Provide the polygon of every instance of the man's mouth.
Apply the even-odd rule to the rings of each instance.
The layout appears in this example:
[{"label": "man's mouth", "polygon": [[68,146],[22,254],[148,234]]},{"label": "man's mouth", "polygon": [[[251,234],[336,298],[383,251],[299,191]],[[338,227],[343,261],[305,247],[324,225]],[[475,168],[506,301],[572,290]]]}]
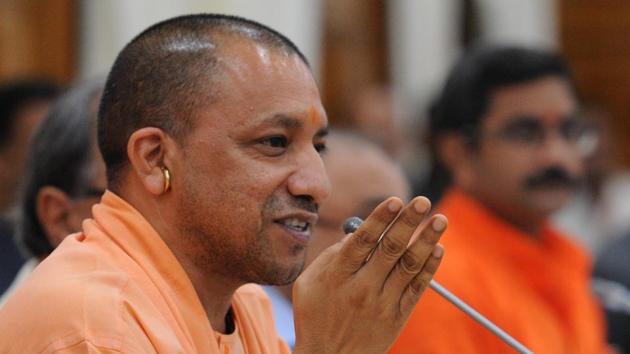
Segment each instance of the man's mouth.
[{"label": "man's mouth", "polygon": [[309,230],[310,228],[310,223],[306,221],[298,219],[299,218],[285,218],[287,219],[283,219],[276,221],[276,222],[286,228],[299,232],[305,232]]},{"label": "man's mouth", "polygon": [[312,228],[317,221],[318,217],[317,213],[313,213],[302,211],[298,211],[290,214],[286,214],[279,218],[274,220],[274,222],[284,229],[286,234],[291,236],[292,240],[303,246],[307,246],[310,240],[312,232]]}]

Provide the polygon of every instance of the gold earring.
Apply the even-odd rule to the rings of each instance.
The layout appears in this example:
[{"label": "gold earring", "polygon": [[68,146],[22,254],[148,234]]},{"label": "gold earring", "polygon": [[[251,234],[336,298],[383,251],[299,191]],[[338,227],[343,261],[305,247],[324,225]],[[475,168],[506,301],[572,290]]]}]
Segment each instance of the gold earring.
[{"label": "gold earring", "polygon": [[163,192],[167,192],[170,188],[171,182],[171,178],[169,170],[165,167],[162,167],[162,173],[163,171],[165,181],[164,182]]}]

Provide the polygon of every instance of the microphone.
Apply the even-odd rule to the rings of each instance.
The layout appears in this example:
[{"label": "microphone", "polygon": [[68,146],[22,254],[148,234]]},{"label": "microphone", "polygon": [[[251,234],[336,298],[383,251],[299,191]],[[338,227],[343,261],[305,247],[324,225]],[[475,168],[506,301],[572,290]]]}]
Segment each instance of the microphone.
[{"label": "microphone", "polygon": [[[448,301],[498,337],[507,344],[521,354],[533,354],[533,352],[512,337],[477,311],[460,299],[434,280],[430,280],[429,287]],[[355,232],[362,224],[363,220],[358,217],[354,216],[347,219],[343,225],[343,231],[347,234]]]}]

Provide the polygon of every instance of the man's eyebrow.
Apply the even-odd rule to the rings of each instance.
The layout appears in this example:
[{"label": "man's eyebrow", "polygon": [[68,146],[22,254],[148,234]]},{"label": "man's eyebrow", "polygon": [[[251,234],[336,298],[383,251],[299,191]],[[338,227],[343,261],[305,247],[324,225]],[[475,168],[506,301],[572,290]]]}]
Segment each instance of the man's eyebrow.
[{"label": "man's eyebrow", "polygon": [[516,115],[504,125],[509,126],[510,126],[526,124],[540,124],[540,117],[536,116],[537,115],[525,114],[520,114]]},{"label": "man's eyebrow", "polygon": [[315,137],[320,138],[322,138],[328,136],[329,132],[329,129],[327,125],[326,127],[325,127],[321,129],[316,133]]},{"label": "man's eyebrow", "polygon": [[259,127],[267,127],[280,126],[287,129],[294,130],[303,127],[303,122],[296,118],[289,116],[285,114],[275,114],[269,118],[265,119],[261,122]]},{"label": "man's eyebrow", "polygon": [[[303,121],[285,114],[276,114],[262,123],[262,126],[280,126],[287,129],[292,130],[297,130],[303,127],[304,125]],[[316,133],[316,137],[326,137],[329,133],[329,129],[327,125]]]}]

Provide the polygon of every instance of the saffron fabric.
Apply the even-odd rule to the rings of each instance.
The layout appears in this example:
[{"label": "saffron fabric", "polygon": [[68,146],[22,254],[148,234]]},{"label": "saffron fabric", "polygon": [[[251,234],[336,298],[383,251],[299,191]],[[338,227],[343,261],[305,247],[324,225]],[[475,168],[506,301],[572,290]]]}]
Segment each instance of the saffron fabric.
[{"label": "saffron fabric", "polygon": [[263,290],[255,285],[245,285],[236,291],[232,303],[237,336],[218,336],[211,327],[201,303],[185,271],[159,235],[142,215],[124,200],[108,191],[93,209],[93,219],[84,220],[82,232],[67,237],[55,251],[40,264],[0,311],[0,353],[212,353],[239,353],[243,349],[247,354],[270,353],[289,353],[289,349],[278,337],[273,324],[271,306]]},{"label": "saffron fabric", "polygon": [[[590,290],[591,263],[587,254],[549,226],[545,226],[537,237],[523,233],[500,218],[471,197],[454,188],[448,192],[437,209],[449,218],[449,226],[442,239],[446,253],[435,279],[535,353],[597,354],[605,351],[603,315]],[[428,288],[420,300],[401,335],[391,350],[395,354],[422,353],[485,353],[513,353],[513,350],[484,328]]]}]

